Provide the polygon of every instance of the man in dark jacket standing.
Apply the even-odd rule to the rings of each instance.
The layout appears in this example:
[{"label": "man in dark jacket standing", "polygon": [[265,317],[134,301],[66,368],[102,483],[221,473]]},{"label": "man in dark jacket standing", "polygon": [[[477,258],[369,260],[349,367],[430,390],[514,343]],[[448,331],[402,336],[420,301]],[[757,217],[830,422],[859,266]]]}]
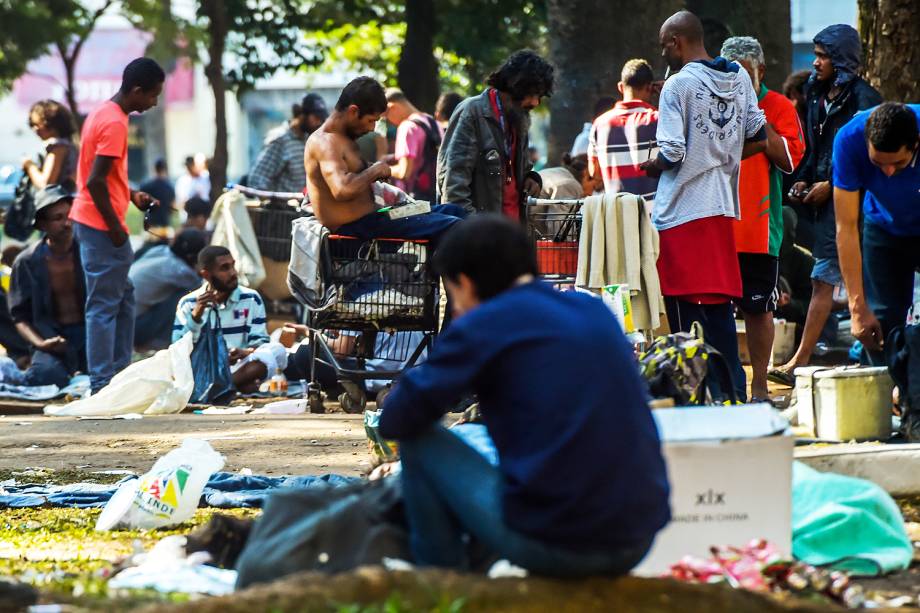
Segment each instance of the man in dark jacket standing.
[{"label": "man in dark jacket standing", "polygon": [[488,88],[478,96],[468,98],[459,105],[452,115],[438,155],[437,182],[439,201],[464,206],[469,212],[495,212],[519,221],[524,218],[522,203],[525,194],[536,195],[540,192],[540,178],[531,168],[527,154],[530,122],[529,113],[539,105],[542,98],[552,93],[554,68],[532,50],[522,50],[514,53],[487,80]]},{"label": "man in dark jacket standing", "polygon": [[857,74],[862,51],[859,33],[849,25],[838,24],[827,27],[815,36],[813,72],[806,87],[807,118],[805,131],[807,144],[806,156],[797,173],[797,180],[790,192],[790,197],[814,208],[815,214],[815,242],[813,252],[816,261],[812,274],[813,291],[800,346],[789,362],[771,373],[771,378],[787,383],[792,383],[792,371],[797,367],[807,365],[832,308],[834,287],[843,283],[837,256],[836,225],[833,200],[832,160],[834,136],[857,112],[880,104],[883,97]]}]

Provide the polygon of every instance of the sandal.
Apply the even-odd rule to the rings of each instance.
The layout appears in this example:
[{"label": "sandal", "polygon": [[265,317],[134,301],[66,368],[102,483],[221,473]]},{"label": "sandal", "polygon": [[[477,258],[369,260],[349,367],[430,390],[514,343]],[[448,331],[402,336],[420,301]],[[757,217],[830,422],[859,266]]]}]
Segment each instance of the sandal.
[{"label": "sandal", "polygon": [[791,388],[795,386],[795,377],[793,374],[777,369],[775,369],[768,372],[767,377],[768,380]]}]

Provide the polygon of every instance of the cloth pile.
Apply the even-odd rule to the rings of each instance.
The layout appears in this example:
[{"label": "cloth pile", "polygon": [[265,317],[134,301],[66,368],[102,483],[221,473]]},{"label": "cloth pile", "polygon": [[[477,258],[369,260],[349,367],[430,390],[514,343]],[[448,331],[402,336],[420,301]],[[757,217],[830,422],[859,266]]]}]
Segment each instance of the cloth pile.
[{"label": "cloth pile", "polygon": [[[222,508],[261,508],[268,497],[274,492],[286,489],[308,490],[349,485],[362,480],[358,478],[337,475],[278,477],[243,475],[225,472],[217,472],[212,475],[204,489],[199,506]],[[124,481],[110,485],[83,483],[64,485],[19,484],[14,480],[0,481],[0,508],[17,508],[45,506],[83,508],[99,508],[105,506]]]}]

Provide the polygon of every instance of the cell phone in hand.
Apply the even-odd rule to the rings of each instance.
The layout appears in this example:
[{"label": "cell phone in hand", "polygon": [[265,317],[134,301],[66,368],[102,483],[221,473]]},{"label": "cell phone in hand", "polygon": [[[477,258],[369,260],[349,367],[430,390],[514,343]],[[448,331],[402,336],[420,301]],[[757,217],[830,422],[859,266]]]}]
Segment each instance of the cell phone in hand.
[{"label": "cell phone in hand", "polygon": [[152,226],[153,228],[153,216],[154,210],[160,206],[158,201],[150,204],[144,213],[143,223],[143,227],[144,231],[149,231]]}]

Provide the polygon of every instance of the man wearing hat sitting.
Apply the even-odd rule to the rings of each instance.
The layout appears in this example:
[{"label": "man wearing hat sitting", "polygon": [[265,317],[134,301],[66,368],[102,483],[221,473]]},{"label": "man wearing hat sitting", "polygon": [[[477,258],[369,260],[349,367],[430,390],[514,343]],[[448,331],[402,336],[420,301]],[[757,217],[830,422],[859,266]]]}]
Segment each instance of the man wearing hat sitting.
[{"label": "man wearing hat sitting", "polygon": [[35,228],[43,233],[42,239],[21,253],[13,263],[9,298],[10,316],[20,334],[33,348],[32,362],[25,374],[24,385],[34,386],[54,384],[65,388],[74,372],[87,372],[84,307],[86,292],[83,270],[69,215],[73,196],[59,185],[50,185],[36,193]]}]

